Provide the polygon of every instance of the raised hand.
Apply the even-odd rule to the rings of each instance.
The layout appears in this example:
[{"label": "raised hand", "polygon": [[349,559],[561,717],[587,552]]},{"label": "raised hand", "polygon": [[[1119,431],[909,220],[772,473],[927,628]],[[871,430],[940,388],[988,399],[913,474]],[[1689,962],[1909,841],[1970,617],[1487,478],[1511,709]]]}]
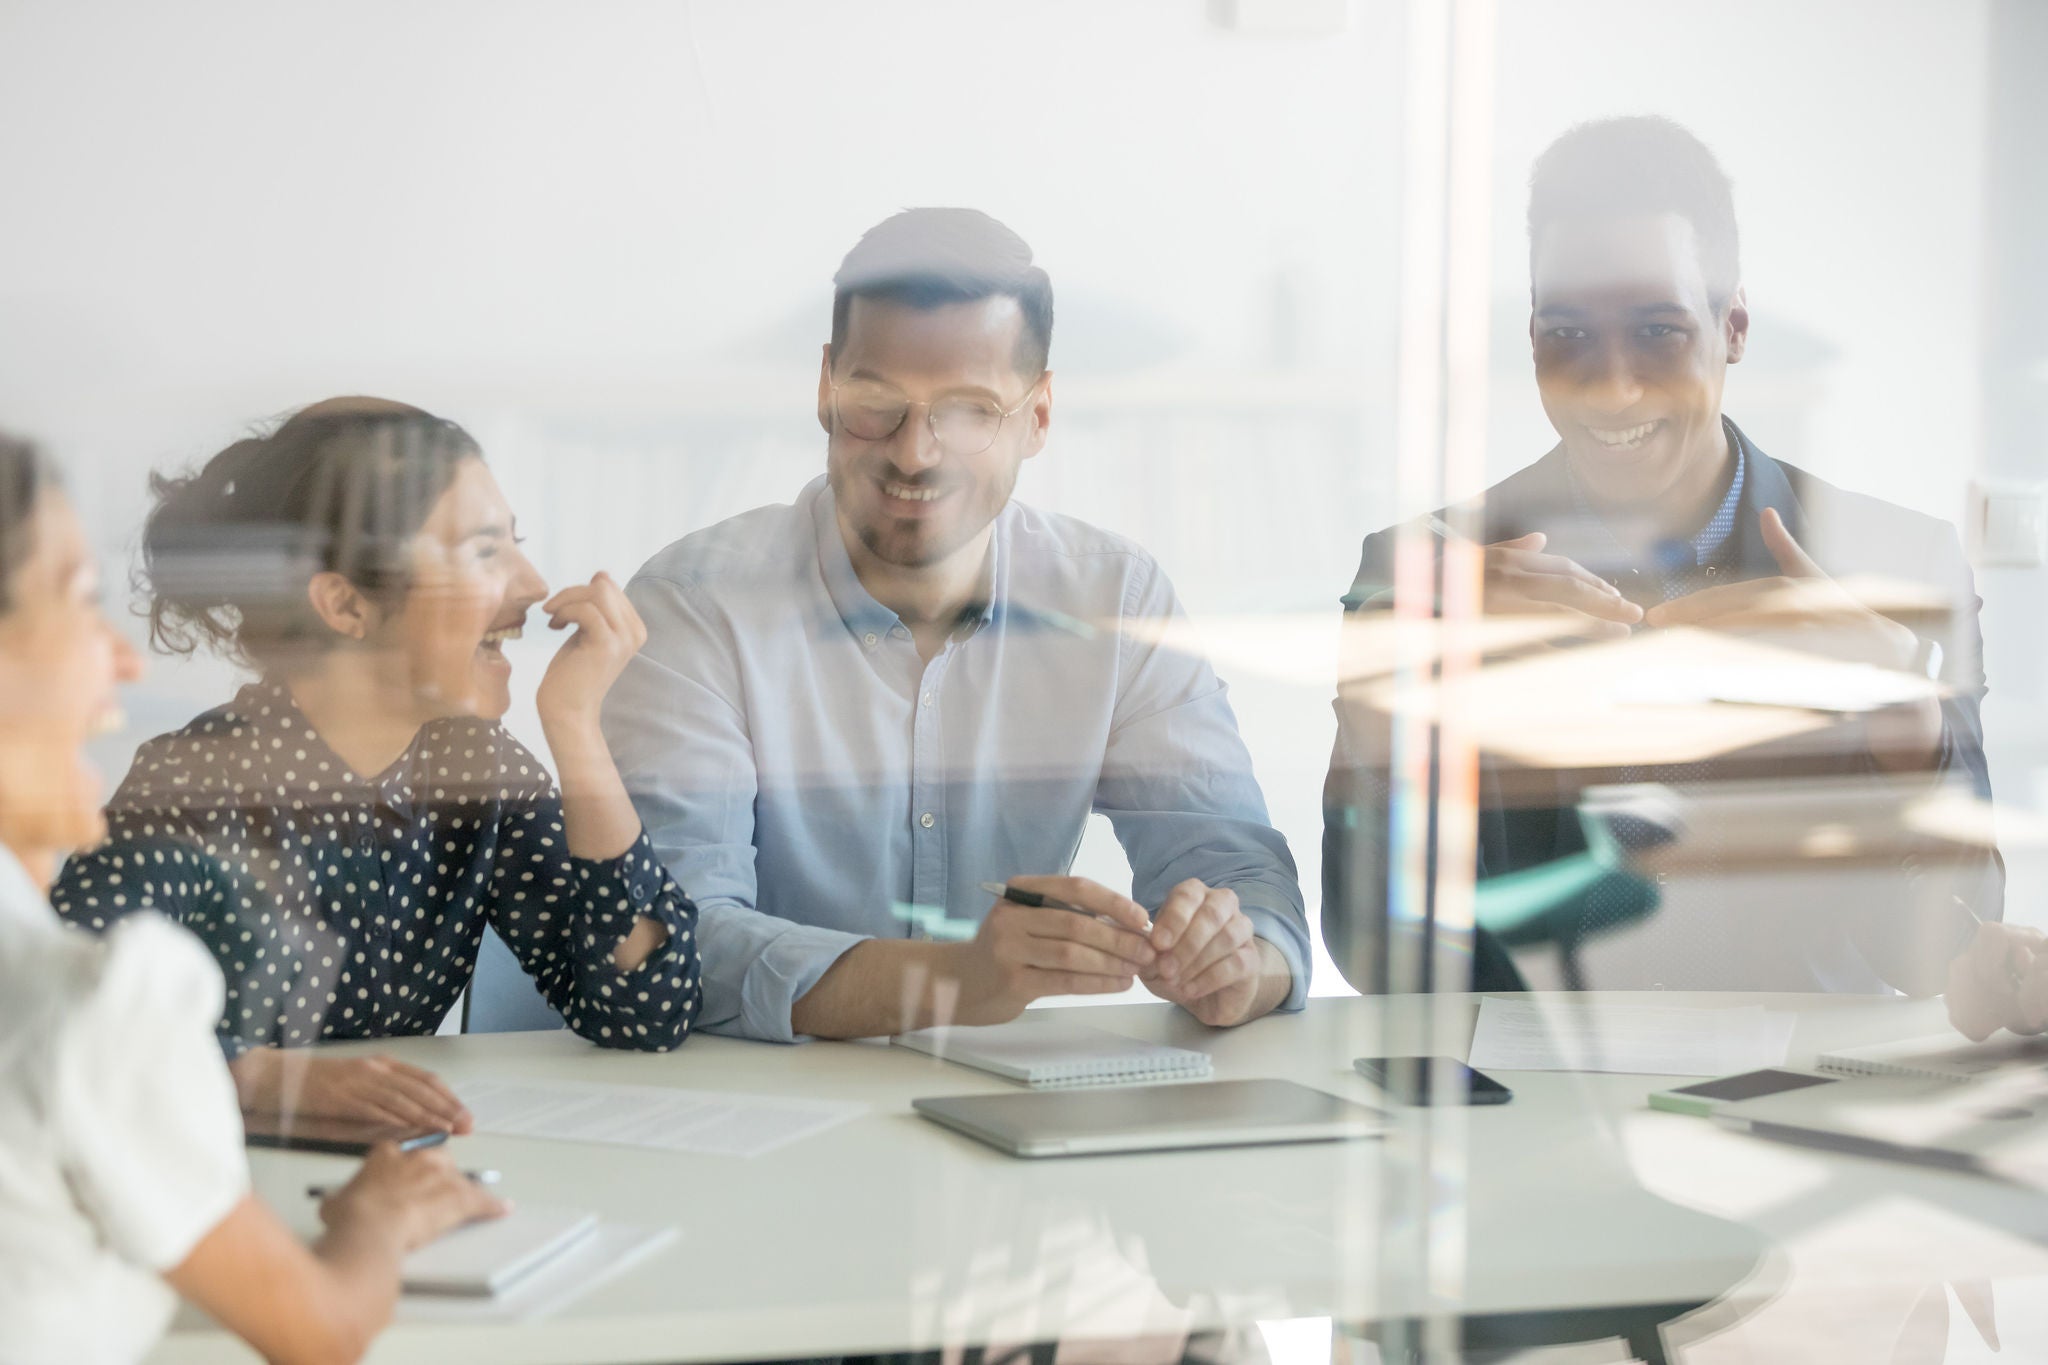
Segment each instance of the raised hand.
[{"label": "raised hand", "polygon": [[[1870,609],[1831,578],[1798,544],[1775,509],[1765,508],[1759,515],[1760,532],[1780,571],[1776,576],[1709,588],[1652,608],[1647,619],[1652,627],[1692,627],[1743,634],[1842,662],[1867,664],[1899,671],[1912,671],[1920,643],[1910,629]],[[1939,754],[1944,721],[1937,697],[1931,696],[1870,714],[1863,723],[1869,751],[1879,766],[1896,771],[1924,770]]]},{"label": "raised hand", "polygon": [[1898,669],[1909,667],[1917,651],[1917,639],[1908,628],[1875,612],[1838,585],[1797,543],[1774,508],[1766,508],[1759,515],[1760,532],[1778,567],[1779,575],[1713,587],[1652,607],[1646,619],[1655,627],[1694,626],[1710,629],[1759,633],[1786,631],[1802,649],[1823,650],[1833,657]]},{"label": "raised hand", "polygon": [[625,593],[608,573],[598,572],[589,583],[562,589],[542,605],[551,629],[577,628],[551,661],[536,695],[542,722],[552,730],[567,724],[595,730],[603,698],[648,637],[646,627]]},{"label": "raised hand", "polygon": [[1630,626],[1644,619],[1642,609],[1624,597],[1617,588],[1567,557],[1543,553],[1548,539],[1543,532],[1534,532],[1484,547],[1483,609],[1490,614],[1565,613],[1585,619],[1586,633],[1603,639],[1627,636]]}]

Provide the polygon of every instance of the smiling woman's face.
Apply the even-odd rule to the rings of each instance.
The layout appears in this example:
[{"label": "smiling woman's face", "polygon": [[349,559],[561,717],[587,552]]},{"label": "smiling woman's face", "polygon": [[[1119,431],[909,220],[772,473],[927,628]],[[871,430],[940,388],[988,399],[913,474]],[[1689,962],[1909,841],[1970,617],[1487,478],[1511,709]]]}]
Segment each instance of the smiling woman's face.
[{"label": "smiling woman's face", "polygon": [[410,580],[401,608],[381,626],[378,639],[402,659],[416,696],[430,715],[501,718],[510,707],[510,665],[500,645],[510,632],[514,639],[530,608],[547,597],[546,584],[519,547],[514,517],[504,495],[481,459],[463,459],[448,487],[441,495],[410,545]]},{"label": "smiling woman's face", "polygon": [[141,658],[108,622],[99,605],[99,576],[76,514],[64,493],[45,487],[23,527],[30,549],[8,582],[7,609],[0,613],[0,838],[28,863],[53,863],[65,853],[97,843],[105,836],[100,778],[84,757],[88,739],[120,724],[117,686],[141,675]]}]

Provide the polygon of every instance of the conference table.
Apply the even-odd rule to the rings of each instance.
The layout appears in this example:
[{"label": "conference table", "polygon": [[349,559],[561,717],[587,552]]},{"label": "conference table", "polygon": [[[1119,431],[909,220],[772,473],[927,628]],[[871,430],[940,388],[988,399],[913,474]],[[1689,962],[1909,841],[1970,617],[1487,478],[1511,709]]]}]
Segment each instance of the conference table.
[{"label": "conference table", "polygon": [[[1384,1136],[1344,1142],[1027,1161],[1012,1159],[914,1115],[914,1097],[1014,1091],[1012,1083],[879,1041],[771,1045],[699,1035],[668,1056],[604,1051],[560,1031],[393,1040],[349,1047],[386,1052],[451,1079],[600,1082],[859,1102],[866,1109],[841,1125],[757,1156],[714,1156],[479,1134],[452,1141],[463,1165],[497,1169],[516,1202],[589,1209],[620,1223],[674,1227],[675,1239],[541,1317],[435,1321],[408,1304],[368,1357],[377,1362],[684,1362],[920,1351],[1001,1351],[1059,1342],[1059,1359],[1173,1360],[1191,1334],[1210,1344],[1298,1342],[1300,1326],[1389,1352],[1450,1340],[1496,1344],[1620,1337],[1642,1359],[1890,1359],[1891,1337],[1949,1284],[2048,1274],[2048,1199],[1966,1174],[1771,1143],[1644,1104],[1668,1077],[1558,1072],[1496,1072],[1516,1093],[1505,1106],[1391,1111]],[[1377,1094],[1350,1066],[1354,1056],[1465,1052],[1478,996],[1313,999],[1305,1012],[1215,1032],[1165,1004],[1102,1006],[1070,1015],[1114,1033],[1211,1052],[1217,1078],[1284,1077],[1371,1105]],[[1564,1010],[1578,1000],[1699,1007],[1757,1004],[1797,1013],[1790,1064],[1831,1048],[1919,1036],[1945,1027],[1939,1002],[1840,996],[1658,993],[1519,997]],[[304,1187],[347,1174],[346,1158],[255,1150],[250,1156],[257,1193],[308,1233],[317,1225]],[[164,1364],[254,1358],[189,1308],[150,1360]],[[1843,1356],[1776,1350],[1804,1334],[1851,1345]],[[1859,1356],[1854,1330],[1885,1341]]]}]

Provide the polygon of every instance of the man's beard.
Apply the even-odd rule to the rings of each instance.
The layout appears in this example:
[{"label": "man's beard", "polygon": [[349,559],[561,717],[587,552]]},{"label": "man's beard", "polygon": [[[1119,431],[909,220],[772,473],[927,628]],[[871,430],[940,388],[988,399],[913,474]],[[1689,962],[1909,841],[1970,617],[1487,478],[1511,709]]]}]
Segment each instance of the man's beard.
[{"label": "man's beard", "polygon": [[[946,535],[937,527],[915,527],[903,532],[890,525],[887,518],[880,524],[857,523],[853,530],[864,548],[879,561],[899,568],[920,569],[942,561],[975,539],[1006,506],[1015,487],[1017,472],[1013,468],[1001,483],[987,486],[980,501],[981,517],[972,517],[954,534]],[[846,479],[866,476],[836,467],[828,469],[828,483],[842,508],[847,507]],[[954,496],[973,497],[975,489],[963,489]]]}]

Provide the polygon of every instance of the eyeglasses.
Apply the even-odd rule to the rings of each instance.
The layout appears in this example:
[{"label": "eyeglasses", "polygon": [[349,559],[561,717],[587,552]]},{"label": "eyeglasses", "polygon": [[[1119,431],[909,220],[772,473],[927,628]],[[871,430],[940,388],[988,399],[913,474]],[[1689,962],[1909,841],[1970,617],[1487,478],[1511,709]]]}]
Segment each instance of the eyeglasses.
[{"label": "eyeglasses", "polygon": [[993,398],[964,395],[948,396],[929,401],[909,399],[896,389],[874,381],[856,380],[843,385],[830,382],[832,414],[841,429],[860,441],[888,440],[901,428],[912,407],[922,406],[927,409],[927,423],[940,450],[958,458],[982,453],[994,443],[1005,420],[1024,409],[1040,385],[1036,379],[1015,406],[1003,410]]}]

